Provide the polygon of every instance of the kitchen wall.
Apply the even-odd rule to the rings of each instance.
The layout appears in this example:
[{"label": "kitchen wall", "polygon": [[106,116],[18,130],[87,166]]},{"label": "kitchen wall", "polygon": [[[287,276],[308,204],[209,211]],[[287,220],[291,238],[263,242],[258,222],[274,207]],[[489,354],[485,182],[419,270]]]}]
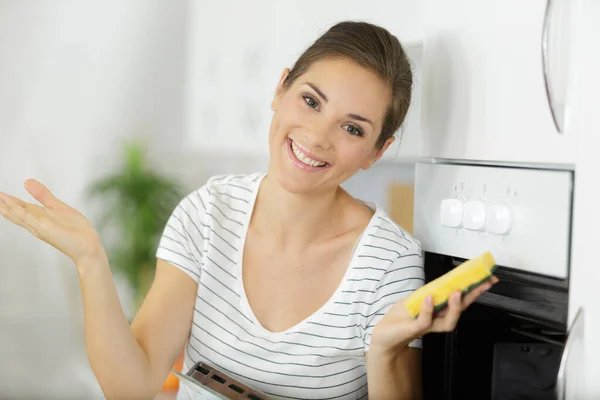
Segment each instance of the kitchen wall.
[{"label": "kitchen wall", "polygon": [[[25,198],[29,197],[21,185],[26,178],[34,177],[46,184],[59,196],[87,214],[94,212],[82,196],[83,190],[90,181],[115,163],[120,139],[134,135],[146,137],[151,147],[167,149],[179,145],[183,136],[183,85],[188,5],[186,1],[166,2],[160,0],[96,1],[32,1],[4,0],[0,5],[0,190]],[[0,398],[63,398],[90,399],[101,396],[84,352],[78,283],[71,262],[48,246],[24,231],[0,219],[0,360]]]},{"label": "kitchen wall", "polygon": [[399,38],[408,47],[417,48],[422,35],[420,6],[419,2],[384,0],[370,3],[358,0],[330,0],[325,2],[316,0],[277,2],[266,0],[254,0],[250,2],[227,0],[218,2],[194,1],[190,11],[190,39],[188,49],[188,78],[186,88],[186,129],[185,140],[190,149],[205,151],[222,150],[246,154],[265,155],[267,151],[267,136],[271,114],[270,105],[275,87],[285,67],[291,68],[299,55],[334,23],[344,20],[362,20],[382,25]]}]

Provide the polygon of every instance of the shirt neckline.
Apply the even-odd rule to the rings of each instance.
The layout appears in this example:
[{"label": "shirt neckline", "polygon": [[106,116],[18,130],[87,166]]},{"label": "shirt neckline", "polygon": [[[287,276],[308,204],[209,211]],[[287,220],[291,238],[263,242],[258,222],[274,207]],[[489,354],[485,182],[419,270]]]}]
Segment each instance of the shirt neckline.
[{"label": "shirt neckline", "polygon": [[241,311],[249,318],[253,325],[253,329],[258,332],[264,337],[277,339],[295,332],[299,330],[309,322],[317,318],[322,315],[338,301],[348,282],[350,276],[357,261],[359,250],[363,247],[364,243],[368,239],[365,233],[373,227],[377,218],[381,212],[381,208],[375,204],[367,204],[374,212],[369,222],[358,238],[354,247],[353,252],[343,277],[336,289],[325,303],[314,312],[302,320],[285,330],[276,332],[269,330],[262,325],[254,313],[249,303],[246,293],[243,281],[243,271],[244,251],[251,218],[255,207],[260,185],[266,176],[264,172],[255,183],[252,189],[252,197],[249,204],[249,209],[245,216],[243,231],[239,240],[241,244],[240,249],[237,256],[236,271],[237,278],[236,283],[236,289],[240,297],[240,303]]}]

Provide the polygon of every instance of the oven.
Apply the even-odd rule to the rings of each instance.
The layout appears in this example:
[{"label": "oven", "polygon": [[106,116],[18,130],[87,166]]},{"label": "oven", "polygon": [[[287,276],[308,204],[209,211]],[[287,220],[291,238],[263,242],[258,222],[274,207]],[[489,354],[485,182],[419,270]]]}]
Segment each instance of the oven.
[{"label": "oven", "polygon": [[433,163],[416,163],[415,196],[414,234],[423,247],[426,281],[430,281],[444,274],[462,262],[490,250],[498,264],[495,274],[501,281],[463,313],[454,332],[425,335],[423,343],[423,380],[425,400],[489,399],[498,400],[537,399],[562,399],[567,352],[570,333],[568,328],[569,271],[573,172],[568,170],[437,162]]}]

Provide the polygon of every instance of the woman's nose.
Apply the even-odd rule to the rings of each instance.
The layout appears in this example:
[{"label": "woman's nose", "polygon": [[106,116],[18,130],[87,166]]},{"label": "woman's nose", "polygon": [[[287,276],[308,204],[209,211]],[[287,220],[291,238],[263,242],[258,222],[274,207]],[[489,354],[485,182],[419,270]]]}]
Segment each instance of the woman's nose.
[{"label": "woman's nose", "polygon": [[330,149],[332,146],[332,127],[324,125],[314,125],[304,133],[305,138],[310,145],[321,148],[326,149]]}]

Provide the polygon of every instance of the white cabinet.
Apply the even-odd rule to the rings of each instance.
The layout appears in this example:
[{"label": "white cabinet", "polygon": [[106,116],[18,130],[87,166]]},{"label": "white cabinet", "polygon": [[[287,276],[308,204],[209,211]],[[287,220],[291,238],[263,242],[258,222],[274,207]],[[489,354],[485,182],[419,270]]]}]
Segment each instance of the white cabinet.
[{"label": "white cabinet", "polygon": [[[422,156],[429,157],[499,161],[547,163],[575,163],[575,136],[569,128],[569,93],[571,73],[569,53],[572,49],[571,32],[576,17],[573,2],[569,0],[508,0],[504,1],[478,0],[424,0],[424,27],[422,126],[423,130]],[[548,84],[556,118],[565,123],[561,132],[556,128],[545,84]],[[541,48],[546,37],[546,52]],[[548,80],[543,77],[546,69]]]}]

